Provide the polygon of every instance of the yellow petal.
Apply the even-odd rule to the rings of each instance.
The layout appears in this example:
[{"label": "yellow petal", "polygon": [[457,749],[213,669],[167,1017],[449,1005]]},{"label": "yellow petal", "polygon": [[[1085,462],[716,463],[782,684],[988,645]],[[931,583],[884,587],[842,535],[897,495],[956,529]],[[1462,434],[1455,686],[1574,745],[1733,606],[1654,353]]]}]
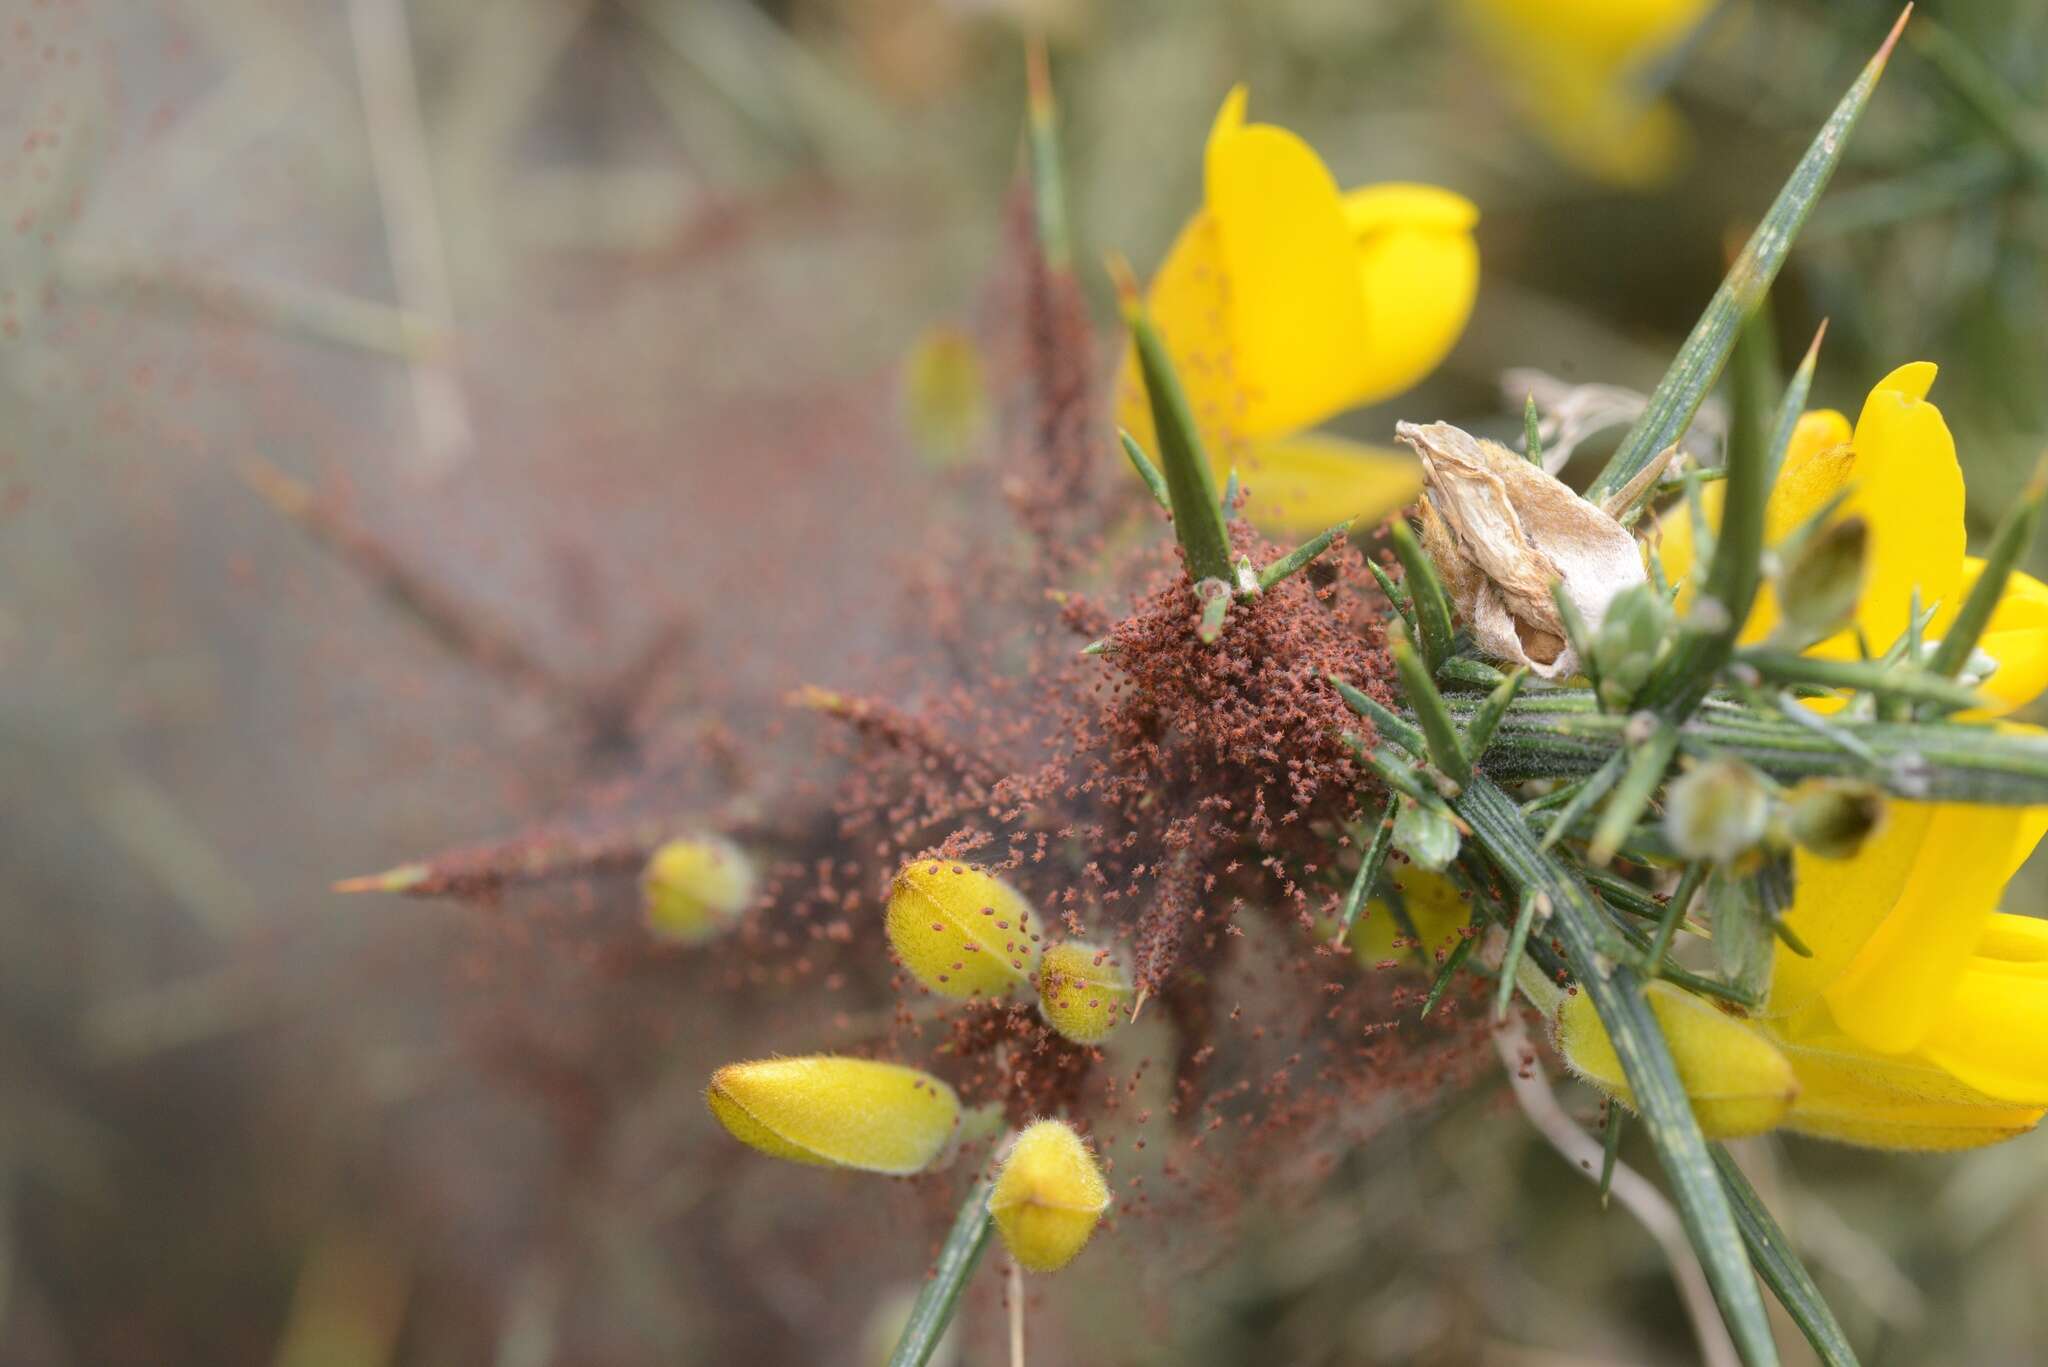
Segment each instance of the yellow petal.
[{"label": "yellow petal", "polygon": [[1371,344],[1351,233],[1335,180],[1312,148],[1295,133],[1272,125],[1244,123],[1246,92],[1241,85],[1227,96],[1210,135],[1205,161],[1206,205],[1214,221],[1229,294],[1230,332],[1244,402],[1238,430],[1250,439],[1298,431],[1355,404],[1372,382],[1366,368]]},{"label": "yellow petal", "polygon": [[1372,969],[1391,959],[1414,963],[1416,947],[1428,960],[1452,948],[1471,919],[1471,906],[1452,880],[1410,864],[1393,871],[1391,880],[1401,896],[1402,906],[1421,944],[1397,949],[1393,941],[1406,934],[1388,901],[1375,898],[1355,926],[1349,939],[1359,965]]},{"label": "yellow petal", "polygon": [[1844,1033],[1875,1050],[1898,1054],[1918,1047],[1948,1008],[2004,888],[2007,862],[2028,816],[2023,808],[1934,803],[1924,840],[1897,901],[1823,996]]},{"label": "yellow petal", "polygon": [[[1851,477],[1854,463],[1847,418],[1833,410],[1814,410],[1801,414],[1766,506],[1765,545],[1774,546],[1803,524],[1843,488]],[[1682,585],[1677,604],[1682,612],[1690,605],[1696,551],[1690,512],[1682,501],[1661,515],[1659,555],[1668,582]],[[1748,645],[1767,636],[1779,620],[1772,588],[1766,583],[1739,640]],[[1716,483],[1701,488],[1701,503],[1708,528],[1718,530],[1725,497],[1725,485]]]},{"label": "yellow petal", "polygon": [[1436,368],[1458,339],[1469,318],[1478,283],[1479,258],[1472,232],[1478,212],[1469,200],[1446,190],[1424,185],[1389,183],[1353,190],[1344,197],[1343,208],[1355,240],[1368,343],[1362,386],[1349,403],[1369,403],[1407,390]]},{"label": "yellow petal", "polygon": [[1794,852],[1794,900],[1786,915],[1787,926],[1812,950],[1811,956],[1798,956],[1781,946],[1776,954],[1767,1014],[1775,1019],[1804,1013],[1833,985],[1897,904],[1922,857],[1938,809],[1931,804],[1890,801],[1880,826],[1849,860],[1828,860],[1803,849]]},{"label": "yellow petal", "polygon": [[1676,43],[1708,12],[1714,0],[1465,0],[1471,18],[1522,51],[1567,52],[1591,66],[1613,71]]},{"label": "yellow petal", "polygon": [[[1647,986],[1648,999],[1703,1132],[1714,1138],[1733,1138],[1767,1131],[1784,1119],[1800,1089],[1791,1063],[1762,1031],[1722,1012],[1693,995],[1660,980]],[[1611,1039],[1584,992],[1566,999],[1557,1017],[1557,1045],[1574,1071],[1632,1109],[1636,1106]]]},{"label": "yellow petal", "polygon": [[1688,156],[1689,136],[1685,124],[1669,101],[1641,102],[1631,91],[1601,82],[1599,76],[1565,67],[1527,81],[1523,102],[1529,115],[1563,161],[1597,180],[1627,188],[1648,189],[1667,181]]},{"label": "yellow petal", "polygon": [[[1993,706],[1960,714],[1959,720],[1975,720],[2002,716],[2032,701],[2048,688],[2048,585],[2017,569],[2010,576],[1977,647],[1999,662],[1995,671],[1978,689],[1993,701]],[[1944,602],[1928,628],[1930,639],[1944,635],[1951,627],[1964,599],[1970,594],[1985,564],[1980,557],[1965,557],[1961,579],[1951,600]]]},{"label": "yellow petal", "polygon": [[959,1116],[958,1098],[945,1082],[914,1068],[867,1060],[820,1055],[755,1061],[722,1067],[714,1075],[706,1095],[709,1108],[734,1136],[769,1155],[804,1163],[898,1175],[920,1172],[937,1158],[951,1138]]},{"label": "yellow petal", "polygon": [[1978,954],[1971,958],[1952,1001],[1920,1052],[1970,1086],[2002,1101],[2048,1107],[2048,921],[2002,914],[1992,917]]},{"label": "yellow petal", "polygon": [[886,913],[886,934],[907,969],[933,992],[950,997],[998,996],[1027,980],[1038,967],[1043,940],[1029,903],[1005,882],[976,865],[928,857],[904,864],[893,885]]},{"label": "yellow petal", "polygon": [[1916,587],[1923,607],[1955,601],[1961,583],[1966,541],[1963,481],[1952,438],[1938,408],[1924,399],[1937,371],[1932,363],[1916,362],[1895,369],[1871,390],[1855,428],[1853,488],[1845,510],[1864,515],[1870,530],[1867,585],[1857,617],[1874,651],[1884,651],[1906,629]]},{"label": "yellow petal", "polygon": [[1245,513],[1258,527],[1278,535],[1307,536],[1348,518],[1370,525],[1415,501],[1422,488],[1420,464],[1406,452],[1359,443],[1319,432],[1260,442],[1241,455],[1237,467],[1240,479],[1251,495]]},{"label": "yellow petal", "polygon": [[[1232,327],[1231,296],[1215,217],[1205,209],[1194,216],[1176,239],[1147,291],[1147,308],[1184,389],[1194,420],[1215,468],[1223,472],[1242,455],[1245,417],[1244,385],[1239,376]],[[1156,459],[1158,447],[1149,404],[1131,345],[1126,345],[1116,387],[1118,421]]]},{"label": "yellow petal", "polygon": [[1853,1041],[1831,1036],[1814,1043],[1780,1042],[1796,1071],[1801,1089],[1785,1126],[1799,1133],[1869,1147],[1927,1151],[1964,1149],[1996,1143],[2029,1131],[2043,1114],[2040,1108],[2002,1104],[1968,1087],[1945,1070],[1921,1058],[1881,1058],[1861,1051]]},{"label": "yellow petal", "polygon": [[1039,1120],[1019,1133],[989,1194],[988,1209],[1009,1252],[1021,1266],[1033,1271],[1050,1272],[1065,1267],[1089,1240],[1111,1198],[1094,1155],[1071,1127],[1058,1120]]}]

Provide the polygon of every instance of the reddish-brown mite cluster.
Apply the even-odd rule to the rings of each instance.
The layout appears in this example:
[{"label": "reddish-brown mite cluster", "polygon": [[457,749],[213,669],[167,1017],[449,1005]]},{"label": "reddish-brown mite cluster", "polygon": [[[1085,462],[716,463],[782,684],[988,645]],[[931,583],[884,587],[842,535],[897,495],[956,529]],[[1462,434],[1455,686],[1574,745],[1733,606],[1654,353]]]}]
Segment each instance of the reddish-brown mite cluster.
[{"label": "reddish-brown mite cluster", "polygon": [[[651,810],[681,812],[729,836],[762,864],[758,904],[723,941],[687,949],[647,945],[622,923],[593,937],[604,900],[588,899],[540,923],[550,996],[519,990],[523,1012],[553,1001],[562,1014],[515,1035],[522,1072],[560,1105],[583,1145],[604,1129],[632,1064],[605,1048],[637,982],[671,993],[675,978],[723,992],[751,1053],[843,1051],[903,1059],[941,1074],[970,1106],[994,1103],[1010,1123],[1058,1113],[1087,1129],[1112,1170],[1122,1218],[1154,1210],[1166,1182],[1224,1224],[1243,1201],[1318,1179],[1333,1135],[1353,1134],[1388,1093],[1425,1097],[1457,1082],[1484,1054],[1484,1040],[1458,991],[1418,1026],[1408,962],[1362,970],[1317,924],[1335,908],[1357,862],[1350,832],[1380,795],[1345,737],[1374,740],[1329,684],[1333,675],[1387,701],[1386,609],[1356,547],[1345,542],[1264,593],[1233,602],[1217,640],[1197,635],[1199,608],[1164,517],[1141,506],[1136,481],[1110,479],[1086,368],[1094,346],[1070,279],[1031,258],[1018,283],[991,296],[1022,326],[1005,355],[1019,378],[1001,406],[1010,428],[1004,469],[956,472],[935,484],[888,568],[901,597],[875,604],[893,647],[870,660],[811,660],[777,723],[749,738],[715,725],[664,751],[662,774],[687,774],[693,807],[662,800],[652,759],[601,796],[602,818],[425,863],[404,891],[460,896],[620,869]],[[1011,1000],[943,1000],[891,965],[882,919],[893,877],[913,859],[940,869],[978,864],[1013,884],[1037,912],[1012,929],[1040,943],[1084,938],[1123,962],[1146,1019],[1095,1047],[1067,1040],[1041,1020],[1025,983]],[[1255,487],[1231,511],[1234,548],[1260,567],[1285,553],[1242,518]],[[671,995],[643,1003],[662,1046],[685,1031]],[[1014,510],[1018,531],[988,531],[993,494]],[[533,948],[500,942],[491,953],[501,963]],[[608,996],[572,998],[595,973]],[[954,1199],[953,1184],[934,1180],[934,1205]]]}]

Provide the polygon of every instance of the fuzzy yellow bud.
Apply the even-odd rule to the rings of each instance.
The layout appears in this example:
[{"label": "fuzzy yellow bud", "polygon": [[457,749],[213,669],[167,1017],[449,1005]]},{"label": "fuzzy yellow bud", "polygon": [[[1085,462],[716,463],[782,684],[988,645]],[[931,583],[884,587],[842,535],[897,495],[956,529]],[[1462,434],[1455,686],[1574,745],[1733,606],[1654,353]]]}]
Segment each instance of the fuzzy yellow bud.
[{"label": "fuzzy yellow bud", "polygon": [[[1703,1132],[1710,1138],[1727,1139],[1765,1132],[1785,1120],[1800,1090],[1792,1064],[1763,1033],[1670,983],[1650,982],[1647,997]],[[1575,1073],[1633,1110],[1636,1105],[1610,1037],[1585,993],[1567,998],[1557,1016],[1557,1045]]]},{"label": "fuzzy yellow bud", "polygon": [[923,985],[941,995],[957,998],[1001,995],[1033,975],[1041,959],[1042,941],[1030,904],[1005,882],[980,867],[949,860],[925,858],[905,864],[895,879],[886,913],[887,936],[902,962]]},{"label": "fuzzy yellow bud", "polygon": [[1121,1021],[1133,992],[1119,964],[1108,950],[1081,942],[1066,942],[1046,950],[1036,978],[1041,1014],[1063,1037],[1090,1045],[1106,1038]]},{"label": "fuzzy yellow bud", "polygon": [[1072,1260],[1089,1240],[1111,1198],[1096,1159],[1079,1135],[1063,1121],[1048,1119],[1034,1122],[1018,1135],[1002,1165],[988,1199],[988,1209],[1011,1256],[1026,1270],[1055,1272]]},{"label": "fuzzy yellow bud", "polygon": [[728,841],[713,837],[693,837],[668,840],[652,854],[642,874],[643,913],[648,930],[659,939],[692,944],[711,937],[743,913],[755,897],[756,882],[753,866],[745,854]]},{"label": "fuzzy yellow bud", "polygon": [[912,1067],[860,1059],[820,1055],[729,1064],[715,1073],[705,1096],[710,1110],[735,1137],[769,1155],[803,1163],[904,1176],[924,1170],[938,1158],[954,1135],[961,1108],[953,1089],[939,1079]]}]

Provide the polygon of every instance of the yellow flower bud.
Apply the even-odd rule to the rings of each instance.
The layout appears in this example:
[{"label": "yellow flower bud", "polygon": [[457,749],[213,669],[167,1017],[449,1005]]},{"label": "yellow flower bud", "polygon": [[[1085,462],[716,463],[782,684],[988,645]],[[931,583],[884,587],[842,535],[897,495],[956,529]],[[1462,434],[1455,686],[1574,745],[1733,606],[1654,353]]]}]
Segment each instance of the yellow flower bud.
[{"label": "yellow flower bud", "polygon": [[988,1199],[988,1208],[1007,1249],[1020,1266],[1032,1271],[1051,1272],[1066,1266],[1088,1241],[1111,1197],[1094,1156],[1077,1133],[1063,1121],[1048,1119],[1035,1122],[1019,1133],[1002,1165]]},{"label": "yellow flower bud", "polygon": [[1397,948],[1394,942],[1407,934],[1387,899],[1373,899],[1352,931],[1349,941],[1357,963],[1370,970],[1391,959],[1414,968],[1418,949],[1434,974],[1436,956],[1453,947],[1472,918],[1471,904],[1450,879],[1412,865],[1396,870],[1390,875],[1419,943]]},{"label": "yellow flower bud", "polygon": [[1104,1039],[1120,1022],[1133,992],[1120,966],[1108,950],[1081,942],[1066,942],[1046,950],[1036,978],[1041,1014],[1063,1037],[1090,1045]]},{"label": "yellow flower bud", "polygon": [[819,1055],[731,1064],[715,1072],[705,1097],[710,1110],[735,1137],[767,1154],[797,1162],[903,1176],[924,1170],[944,1151],[957,1126],[961,1106],[952,1088],[936,1077],[910,1067],[861,1059]]},{"label": "yellow flower bud", "polygon": [[889,940],[906,967],[925,987],[947,997],[999,996],[1029,978],[1038,967],[1043,945],[1030,904],[1006,883],[980,867],[931,857],[906,864],[897,875],[887,909],[886,924]]},{"label": "yellow flower bud", "polygon": [[983,363],[971,337],[954,327],[936,325],[919,335],[905,359],[903,374],[903,412],[920,452],[936,464],[950,464],[970,453],[988,424],[989,406]]},{"label": "yellow flower bud", "polygon": [[[1713,1139],[1734,1138],[1768,1131],[1785,1119],[1800,1091],[1792,1063],[1763,1033],[1669,983],[1658,981],[1648,984],[1648,999],[1704,1134]],[[1556,1038],[1560,1051],[1576,1073],[1632,1110],[1636,1105],[1612,1042],[1584,992],[1568,998],[1558,1012]]]},{"label": "yellow flower bud", "polygon": [[747,909],[755,896],[756,880],[751,860],[731,842],[713,836],[671,839],[657,849],[647,863],[641,879],[644,918],[650,933],[660,939],[681,943],[695,943],[711,937]]}]

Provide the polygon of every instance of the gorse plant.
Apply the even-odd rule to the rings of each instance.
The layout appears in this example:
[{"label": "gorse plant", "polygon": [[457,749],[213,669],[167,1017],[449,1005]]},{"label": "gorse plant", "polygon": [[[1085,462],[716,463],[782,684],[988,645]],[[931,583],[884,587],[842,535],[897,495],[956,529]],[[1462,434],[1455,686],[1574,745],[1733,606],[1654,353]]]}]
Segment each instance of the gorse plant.
[{"label": "gorse plant", "polygon": [[[929,1069],[831,1054],[733,1064],[714,1075],[707,1101],[733,1135],[774,1157],[892,1175],[972,1167],[967,1191],[893,1360],[927,1360],[994,1230],[1019,1268],[1051,1273],[1082,1254],[1104,1216],[1142,1204],[1136,1181],[1122,1188],[1109,1131],[1131,1121],[1106,1061],[1150,1002],[1174,1044],[1172,1109],[1186,1146],[1268,1143],[1402,1077],[1376,1017],[1343,993],[1359,962],[1419,963],[1428,981],[1394,1000],[1443,1021],[1512,1056],[1537,1016],[1572,1069],[1610,1098],[1608,1173],[1624,1112],[1640,1118],[1732,1347],[1751,1364],[1777,1360],[1759,1277],[1828,1363],[1855,1360],[1841,1328],[1720,1140],[1779,1128],[1883,1148],[1967,1148],[2030,1130],[2048,1106],[2048,931],[1995,910],[2001,889],[2048,825],[2048,735],[1995,719],[2048,688],[2048,589],[2016,572],[2048,486],[2032,484],[1980,561],[1964,555],[1961,478],[1926,364],[1906,364],[1877,382],[1858,421],[1805,409],[1822,339],[1782,378],[1758,317],[1769,288],[1877,87],[1896,29],[1818,133],[1606,467],[1578,492],[1523,454],[1441,423],[1400,424],[1421,468],[1302,433],[1352,404],[1404,391],[1439,361],[1464,325],[1477,275],[1470,204],[1429,186],[1379,186],[1345,195],[1300,138],[1244,120],[1245,93],[1228,98],[1207,145],[1207,200],[1146,292],[1116,271],[1128,341],[1115,441],[1173,536],[1150,552],[1112,549],[1113,498],[1046,499],[1024,485],[1086,491],[1072,442],[1101,453],[1112,430],[1072,377],[1089,341],[1076,301],[1049,90],[1035,67],[1025,277],[1035,381],[1013,499],[1039,554],[980,593],[988,601],[1053,603],[1074,644],[978,658],[959,691],[919,714],[812,688],[797,703],[849,726],[872,759],[838,809],[850,862],[888,892],[829,932],[903,968],[893,1044]],[[1269,912],[1304,991],[1300,1035],[1325,1034],[1298,1084],[1254,1084],[1255,1050],[1228,1051],[1244,1082],[1218,1088],[1219,997],[1244,910]],[[664,847],[647,873],[650,924],[672,940],[715,937],[756,885],[738,848],[706,839]],[[1704,470],[1676,453],[1724,370],[1731,416],[1721,466]],[[1352,537],[1421,488],[1372,559]]]}]

